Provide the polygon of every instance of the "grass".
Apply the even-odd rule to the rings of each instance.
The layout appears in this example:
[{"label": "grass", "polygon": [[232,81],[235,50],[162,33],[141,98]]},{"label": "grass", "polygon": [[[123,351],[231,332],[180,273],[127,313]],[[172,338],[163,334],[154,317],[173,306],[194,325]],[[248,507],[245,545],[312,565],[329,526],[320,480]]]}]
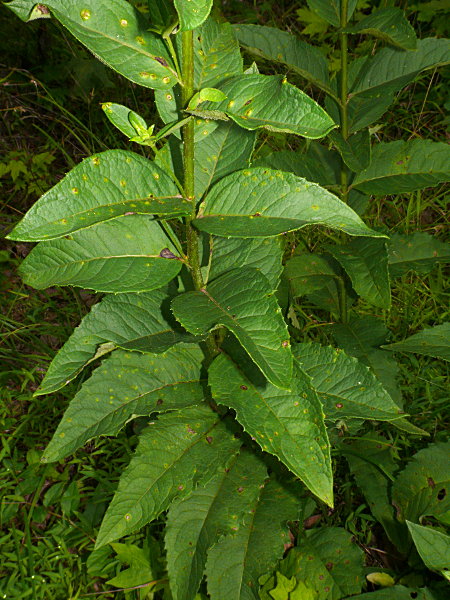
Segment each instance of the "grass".
[{"label": "grass", "polygon": [[[53,396],[32,397],[52,357],[96,299],[91,293],[60,288],[37,292],[22,285],[16,269],[31,246],[0,240],[0,289],[3,299],[0,314],[0,431],[0,550],[0,599],[71,600],[87,597],[132,599],[145,598],[145,589],[113,592],[105,582],[119,572],[121,564],[109,547],[92,554],[96,531],[119,476],[134,448],[136,421],[115,438],[89,444],[66,462],[41,467],[38,457],[49,440],[67,404],[82,383],[81,377]],[[0,66],[0,93],[3,99],[0,114],[2,165],[9,165],[1,173],[0,231],[6,233],[40,194],[85,156],[105,148],[124,147],[124,141],[104,119],[99,104],[105,100],[125,103],[132,108],[147,106],[149,122],[152,116],[147,94],[108,72],[57,27],[41,21],[21,28],[21,36],[3,51],[6,66]],[[421,441],[380,425],[404,460],[430,441],[445,439],[448,420],[447,365],[426,357],[399,355],[400,385],[411,421],[431,435]],[[443,107],[449,95],[446,74],[432,73],[406,88],[381,123],[376,135],[385,140],[420,136],[441,141],[448,133]],[[407,274],[393,283],[393,305],[387,321],[394,342],[448,317],[449,296],[445,270],[441,265],[425,275]],[[443,238],[447,227],[445,185],[402,197],[393,195],[371,205],[368,221],[381,222],[391,232],[425,231]],[[338,507],[334,513],[324,512],[322,517],[328,524],[345,526],[367,550],[380,541],[373,518],[343,464],[342,458],[337,461]],[[235,20],[246,20],[287,27],[297,33],[304,27],[288,2],[230,2],[226,8],[227,15],[234,12]],[[318,339],[330,343],[324,328],[329,316],[305,304],[302,313],[305,330]],[[140,545],[152,536],[158,544],[158,524],[128,539]],[[4,10],[6,38],[21,25]],[[275,136],[260,143],[278,146],[290,143],[290,138]],[[373,314],[371,309],[360,304],[361,313]],[[421,22],[422,36],[427,35],[426,23]],[[331,41],[324,33],[320,40],[326,45]],[[45,47],[38,46],[38,36],[44,37]],[[381,563],[378,555],[370,560]]]}]

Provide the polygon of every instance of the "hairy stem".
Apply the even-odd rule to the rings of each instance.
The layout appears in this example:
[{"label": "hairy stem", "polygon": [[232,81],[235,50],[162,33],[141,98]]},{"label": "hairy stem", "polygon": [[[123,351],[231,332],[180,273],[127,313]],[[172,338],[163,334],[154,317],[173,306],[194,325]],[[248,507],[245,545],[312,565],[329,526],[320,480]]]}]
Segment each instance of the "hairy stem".
[{"label": "hairy stem", "polygon": [[[346,141],[348,137],[348,108],[347,104],[348,100],[348,34],[341,31],[340,36],[341,58],[341,74],[340,95],[341,103],[340,107],[341,127],[341,134]],[[347,202],[348,194],[348,170],[343,160],[341,158],[341,196],[343,201]],[[341,0],[341,7],[340,22],[341,28],[345,28],[347,24],[348,0]]]}]

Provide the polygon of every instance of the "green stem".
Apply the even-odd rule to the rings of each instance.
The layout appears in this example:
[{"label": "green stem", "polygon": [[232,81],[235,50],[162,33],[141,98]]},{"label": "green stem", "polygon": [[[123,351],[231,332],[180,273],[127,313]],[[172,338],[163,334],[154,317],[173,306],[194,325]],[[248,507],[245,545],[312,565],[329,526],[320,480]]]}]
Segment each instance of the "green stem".
[{"label": "green stem", "polygon": [[[348,34],[341,31],[339,35],[340,36],[341,56],[341,76],[340,95],[341,103],[340,107],[341,127],[341,134],[345,141],[348,137],[348,48]],[[343,160],[341,158],[341,196],[343,201],[347,202],[348,196],[348,170]],[[347,26],[348,0],[341,0],[341,7],[340,24],[342,29]]]},{"label": "green stem", "polygon": [[336,282],[338,286],[338,296],[339,304],[340,319],[343,324],[348,323],[348,314],[347,297],[344,280],[340,277],[336,277]]}]

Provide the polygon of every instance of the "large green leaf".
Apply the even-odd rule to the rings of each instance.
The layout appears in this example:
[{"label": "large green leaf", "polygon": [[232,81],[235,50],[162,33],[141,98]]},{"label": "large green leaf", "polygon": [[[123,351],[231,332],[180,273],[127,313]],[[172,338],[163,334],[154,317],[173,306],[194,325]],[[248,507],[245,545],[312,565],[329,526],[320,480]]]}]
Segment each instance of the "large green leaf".
[{"label": "large green leaf", "polygon": [[373,56],[357,61],[358,68],[353,77],[353,83],[349,91],[353,98],[360,94],[373,95],[378,92],[382,96],[388,93],[397,92],[424,70],[450,63],[450,40],[444,39],[427,38],[422,40],[418,40],[416,50],[404,50],[393,48],[383,48]]},{"label": "large green leaf", "polygon": [[303,536],[298,539],[297,546],[290,551],[286,559],[279,564],[279,571],[289,577],[295,576],[296,580],[304,583],[316,593],[316,600],[339,600],[348,594],[354,594],[360,592],[364,582],[363,563],[363,554],[361,550],[354,542],[350,533],[341,528],[335,527],[323,527],[318,529],[305,531]]},{"label": "large green leaf", "polygon": [[402,401],[401,394],[396,380],[399,372],[398,364],[387,352],[378,348],[385,342],[389,332],[382,320],[372,316],[365,315],[364,317],[352,317],[345,323],[337,323],[330,326],[331,332],[339,347],[343,349],[346,353],[356,358],[369,367],[380,381],[393,400],[402,408]]},{"label": "large green leaf", "polygon": [[[80,4],[79,0],[46,0],[43,4],[50,9],[53,15],[83,44],[102,61],[128,79],[140,85],[155,89],[169,89],[179,81],[171,58],[161,38],[148,31],[149,25],[141,14],[126,0],[85,0]],[[14,10],[17,1],[9,2],[9,7]],[[28,1],[31,10],[36,4],[35,0]]]},{"label": "large green leaf", "polygon": [[313,139],[325,136],[332,129],[336,126],[334,122],[324,110],[312,99],[279,75],[268,76],[259,74],[251,74],[231,77],[217,86],[227,97],[224,101],[215,103],[209,102],[202,103],[196,113],[207,118],[209,114],[217,118],[224,118],[229,117],[242,127],[251,130],[265,128],[274,131],[293,133]]},{"label": "large green leaf", "polygon": [[357,174],[352,186],[368,194],[383,195],[409,192],[427,187],[435,186],[442,182],[450,180],[450,148],[445,142],[434,142],[430,140],[414,139],[410,141],[399,140],[394,142],[377,144],[374,148],[371,163],[365,170]]},{"label": "large green leaf", "polygon": [[163,352],[176,343],[190,341],[193,337],[180,331],[175,331],[162,311],[162,304],[169,297],[164,289],[140,294],[131,293],[106,296],[92,308],[53,359],[42,382],[35,395],[43,395],[56,391],[74,379],[83,368],[93,360],[119,347],[131,350],[156,353]]},{"label": "large green leaf", "polygon": [[180,31],[185,31],[194,29],[202,24],[207,18],[211,10],[213,2],[212,0],[174,0],[174,4],[178,14],[180,22]]},{"label": "large green leaf", "polygon": [[448,459],[450,448],[450,442],[438,442],[427,447],[416,453],[410,462],[397,477],[394,483],[392,493],[392,500],[397,512],[397,517],[401,520],[408,520],[416,522],[423,516],[434,516],[438,518],[450,510],[450,475],[448,467]]},{"label": "large green leaf", "polygon": [[[341,23],[341,0],[307,0],[309,8],[327,22],[336,27],[340,27]],[[357,0],[350,0],[347,4],[347,9],[346,22],[350,19],[357,5]]]},{"label": "large green leaf", "polygon": [[447,361],[450,361],[450,321],[419,332],[402,341],[382,346],[387,350],[398,352],[414,353],[429,356]]},{"label": "large green leaf", "polygon": [[391,302],[390,283],[388,269],[388,260],[385,241],[368,238],[354,238],[346,244],[338,246],[326,245],[327,249],[341,265],[350,278],[354,289],[364,299],[375,306],[388,309]]},{"label": "large green leaf", "polygon": [[210,407],[205,405],[187,408],[162,415],[156,422],[152,423],[142,432],[137,450],[120,479],[118,489],[104,517],[96,543],[97,548],[123,536],[138,530],[168,508],[174,499],[185,497],[199,484],[205,484],[226,467],[234,453],[238,451],[240,443],[227,426]]},{"label": "large green leaf", "polygon": [[314,493],[329,505],[333,505],[331,461],[328,438],[324,424],[321,404],[308,378],[296,367],[290,390],[282,390],[268,383],[265,387],[255,385],[246,378],[229,358],[222,354],[215,359],[209,370],[209,382],[214,400],[235,410],[238,421],[265,451],[275,455]]},{"label": "large green leaf", "polygon": [[328,68],[325,56],[319,49],[300,40],[290,33],[271,27],[250,24],[248,25],[235,25],[234,30],[241,45],[250,52],[265,59],[282,63],[322,89],[330,91]]},{"label": "large green leaf", "polygon": [[289,173],[259,167],[236,172],[225,177],[215,185],[206,197],[204,205],[194,223],[199,229],[218,235],[229,237],[268,237],[313,224],[321,224],[354,235],[364,235],[374,237],[385,236],[368,228],[356,214],[336,196],[317,185]]},{"label": "large green leaf", "polygon": [[66,177],[47,192],[36,202],[9,235],[9,239],[28,241],[37,241],[58,238],[103,221],[131,213],[145,213],[175,216],[190,214],[192,203],[182,198],[175,185],[166,173],[154,163],[143,157],[131,152],[119,150],[111,150],[88,158],[69,172]]},{"label": "large green leaf", "polygon": [[448,579],[450,568],[450,536],[444,534],[432,528],[419,525],[406,521],[407,525],[413,539],[415,545],[420,555],[426,566],[430,569],[438,571],[446,571]]},{"label": "large green leaf", "polygon": [[350,597],[344,600],[411,600],[412,598],[415,600],[434,600],[436,597],[428,593],[427,588],[421,588],[417,589],[409,588],[399,585],[386,588]]},{"label": "large green leaf", "polygon": [[[158,223],[143,215],[130,215],[104,222],[77,232],[68,238],[42,242],[36,246],[21,265],[20,270],[25,283],[38,289],[44,289],[50,286],[72,285],[104,292],[136,292],[147,291],[161,287],[177,275],[183,263],[175,257],[176,250],[164,233]],[[167,249],[173,257],[165,256]]]},{"label": "large green leaf", "polygon": [[235,268],[244,266],[256,268],[267,278],[273,290],[276,290],[283,267],[282,262],[284,246],[283,241],[280,237],[244,239],[211,236],[210,241],[210,252],[212,252],[212,257],[209,272],[209,279],[213,279],[222,273]]},{"label": "large green leaf", "polygon": [[405,17],[404,13],[401,9],[394,7],[389,7],[376,10],[351,27],[346,28],[345,32],[358,35],[362,33],[370,34],[391,44],[407,50],[414,50],[417,45],[417,40],[415,32],[413,28]]},{"label": "large green leaf", "polygon": [[165,540],[167,555],[167,566],[174,600],[193,600],[195,596],[203,576],[208,550],[218,541],[221,534],[235,534],[243,525],[244,517],[248,518],[248,514],[260,495],[267,473],[265,465],[255,454],[243,450],[239,454],[235,454],[225,470],[224,469],[204,487],[199,487],[188,497],[173,503],[168,512]]},{"label": "large green leaf", "polygon": [[312,384],[318,393],[324,407],[326,418],[331,419],[350,418],[371,419],[383,421],[393,421],[401,416],[402,412],[369,369],[363,364],[354,358],[347,355],[342,351],[329,347],[323,347],[317,343],[302,343],[296,344],[293,349],[302,369],[312,378]]},{"label": "large green leaf", "polygon": [[340,153],[345,164],[353,171],[357,173],[367,167],[371,160],[371,154],[370,135],[368,129],[363,130],[351,135],[345,140],[341,133],[334,130],[330,132],[329,136]]},{"label": "large green leaf", "polygon": [[292,358],[287,329],[269,282],[257,269],[246,267],[229,270],[218,277],[204,290],[186,293],[176,297],[172,302],[173,313],[180,323],[191,333],[201,334],[219,326],[225,326],[233,333],[267,378],[275,385],[284,388],[289,388],[292,370]]},{"label": "large green leaf", "polygon": [[218,543],[209,550],[206,571],[208,590],[212,600],[259,600],[258,589],[258,577],[272,568],[278,558],[282,556],[285,544],[289,539],[286,521],[298,519],[299,500],[291,490],[283,487],[275,480],[270,480],[263,488],[251,507],[247,519],[235,535],[223,537]]},{"label": "large green leaf", "polygon": [[201,350],[196,346],[184,348],[180,347],[169,349],[166,353],[158,355],[135,353],[129,353],[119,350],[115,352],[97,369],[72,400],[44,454],[42,460],[49,461],[60,460],[85,444],[88,440],[101,435],[116,435],[119,431],[132,416],[147,416],[152,413],[184,408],[202,402],[204,394],[200,381],[200,369],[203,356]]},{"label": "large green leaf", "polygon": [[441,263],[450,262],[450,244],[443,242],[424,232],[415,232],[411,234],[394,233],[388,242],[388,255],[389,269],[391,277],[398,277],[412,270],[422,274],[429,273],[436,263]]}]

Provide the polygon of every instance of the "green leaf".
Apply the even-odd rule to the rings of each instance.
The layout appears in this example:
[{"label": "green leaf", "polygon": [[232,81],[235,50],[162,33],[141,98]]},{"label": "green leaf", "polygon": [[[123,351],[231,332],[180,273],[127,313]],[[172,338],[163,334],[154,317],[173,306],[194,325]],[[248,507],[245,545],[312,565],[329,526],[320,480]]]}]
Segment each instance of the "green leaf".
[{"label": "green leaf", "polygon": [[193,340],[192,336],[174,329],[162,309],[163,302],[169,297],[164,289],[140,294],[131,294],[108,295],[91,308],[91,312],[87,314],[52,361],[42,382],[35,395],[49,394],[61,388],[75,378],[87,364],[118,347],[126,349],[157,353],[165,351],[174,344]]},{"label": "green leaf", "polygon": [[201,25],[207,18],[211,10],[213,2],[212,0],[174,0],[174,4],[180,20],[180,31],[185,31],[194,29]]},{"label": "green leaf", "polygon": [[9,235],[9,239],[28,241],[38,241],[58,238],[107,220],[133,213],[143,213],[176,216],[190,214],[190,202],[182,198],[175,185],[167,174],[153,162],[132,152],[119,150],[111,150],[85,159],[36,202]]},{"label": "green leaf", "polygon": [[450,323],[443,323],[443,324],[421,331],[400,342],[382,346],[387,350],[398,352],[414,353],[429,356],[447,361],[450,361]]},{"label": "green leaf", "polygon": [[262,273],[268,280],[273,290],[277,289],[280,276],[283,268],[282,263],[284,246],[283,241],[280,237],[247,239],[228,238],[212,236],[210,239],[210,251],[212,251],[212,258],[209,273],[209,279],[211,280],[223,273],[237,267],[253,267]]},{"label": "green leaf", "polygon": [[152,24],[163,33],[169,26],[176,21],[175,11],[174,11],[171,0],[147,0],[149,12],[149,18]]},{"label": "green leaf", "polygon": [[184,408],[202,402],[204,394],[201,384],[200,368],[203,355],[197,346],[183,348],[177,347],[157,356],[148,354],[130,353],[118,350],[107,359],[103,363],[83,385],[71,402],[44,454],[42,460],[48,462],[60,460],[72,453],[91,439],[104,435],[116,435],[131,418],[137,416],[148,416],[152,413]]},{"label": "green leaf", "polygon": [[330,132],[329,136],[338,150],[347,166],[353,171],[358,173],[367,167],[371,160],[371,154],[370,135],[368,129],[363,130],[350,136],[345,140],[340,132],[334,131]]},{"label": "green leaf", "polygon": [[216,88],[203,88],[193,96],[189,102],[188,106],[188,110],[194,109],[198,107],[202,103],[206,101],[219,102],[225,99],[226,97],[223,92],[222,92]]},{"label": "green leaf", "polygon": [[[320,106],[312,99],[279,75],[268,76],[259,74],[233,76],[216,86],[226,94],[228,100],[218,103],[203,103],[202,108],[207,116],[209,111],[221,118],[220,113],[229,117],[242,127],[250,130],[265,128],[271,131],[278,131],[292,133],[313,139],[325,136],[332,129],[336,126],[334,122]],[[203,114],[199,110],[196,114]]]},{"label": "green leaf", "polygon": [[416,600],[432,600],[433,597],[427,593],[427,588],[413,589],[399,585],[367,593],[354,596],[345,600],[410,600],[413,598]]},{"label": "green leaf", "polygon": [[319,186],[291,174],[259,167],[236,172],[225,177],[215,185],[206,197],[204,206],[194,224],[200,230],[227,237],[268,237],[304,227],[311,224],[321,224],[354,235],[367,235],[373,237],[384,237],[383,235],[368,228],[358,216],[345,204],[334,195]]},{"label": "green leaf", "polygon": [[339,347],[343,349],[346,353],[356,358],[369,367],[398,406],[402,408],[402,401],[401,394],[396,380],[399,373],[398,363],[385,351],[378,348],[385,342],[389,332],[382,320],[375,317],[367,315],[363,317],[351,317],[347,323],[337,323],[330,326],[331,332]]},{"label": "green leaf", "polygon": [[450,262],[450,244],[442,242],[433,236],[424,232],[415,232],[411,234],[394,233],[388,242],[388,255],[389,269],[391,277],[397,277],[403,275],[409,271],[413,270],[421,274],[428,274],[436,263],[443,263]]},{"label": "green leaf", "polygon": [[299,538],[297,547],[293,548],[279,565],[278,569],[288,577],[295,576],[296,580],[303,583],[317,593],[317,600],[338,600],[349,594],[354,594],[360,592],[364,582],[363,563],[363,554],[359,547],[353,542],[352,535],[343,529],[336,527],[323,527],[318,529],[305,531],[303,536]]},{"label": "green leaf", "polygon": [[321,404],[308,378],[296,367],[290,390],[282,390],[268,383],[265,387],[255,385],[243,375],[229,358],[222,354],[215,359],[209,370],[209,382],[214,400],[235,410],[237,419],[245,429],[264,450],[276,456],[293,473],[303,481],[308,488],[322,500],[331,506],[333,502],[331,461],[328,438],[324,424]]},{"label": "green leaf", "polygon": [[450,63],[450,40],[444,39],[427,38],[417,41],[417,50],[405,50],[393,48],[383,48],[372,57],[368,57],[357,62],[358,67],[353,76],[354,81],[349,91],[352,97],[348,106],[350,106],[354,97],[362,93],[372,96],[376,93],[382,96],[398,91],[414,79],[422,71]]},{"label": "green leaf", "polygon": [[136,451],[120,479],[118,489],[106,513],[97,538],[96,547],[100,547],[114,540],[138,530],[152,520],[169,507],[173,500],[187,496],[200,484],[205,484],[224,468],[238,450],[240,444],[233,434],[211,409],[205,405],[165,414],[143,431]]},{"label": "green leaf", "polygon": [[408,521],[406,523],[413,539],[415,545],[425,565],[430,569],[438,571],[450,571],[450,536],[447,535],[429,527],[425,527]]},{"label": "green leaf", "polygon": [[273,293],[272,287],[267,279],[254,268],[244,267],[228,271],[218,277],[204,290],[186,293],[176,297],[172,303],[173,314],[190,333],[200,334],[222,325],[232,331],[242,345],[267,378],[275,385],[282,388],[289,387],[292,373],[292,359],[287,328]]},{"label": "green leaf", "polygon": [[450,180],[450,147],[445,143],[419,139],[415,139],[407,142],[400,140],[394,142],[377,144],[374,148],[371,163],[365,170],[357,174],[352,186],[368,194],[381,195],[403,193],[437,185],[442,182]]},{"label": "green leaf", "polygon": [[390,283],[388,269],[388,260],[385,241],[368,238],[356,238],[343,245],[337,246],[326,245],[326,248],[342,266],[350,278],[354,289],[364,299],[375,306],[388,309],[391,303]]},{"label": "green leaf", "polygon": [[[162,39],[149,32],[146,20],[130,3],[123,0],[83,0],[82,6],[78,0],[45,0],[45,6],[49,8],[53,16],[63,25],[84,45],[103,62],[134,83],[154,89],[170,89],[178,80],[176,72]],[[30,10],[36,4],[35,0],[29,0]]]},{"label": "green leaf", "polygon": [[384,421],[392,421],[399,418],[402,413],[400,409],[390,397],[377,379],[366,366],[354,358],[347,355],[342,351],[329,347],[323,347],[316,343],[303,343],[294,345],[294,355],[298,360],[301,368],[312,378],[312,385],[316,390],[324,407],[326,418],[334,420],[344,418],[370,419]]},{"label": "green leaf", "polygon": [[148,126],[145,120],[140,115],[123,105],[111,102],[104,102],[101,106],[108,120],[128,138],[132,138],[142,131],[148,130]]},{"label": "green leaf", "polygon": [[172,254],[177,252],[163,232],[158,223],[143,215],[130,215],[102,223],[75,233],[68,238],[42,242],[32,250],[19,269],[26,284],[41,290],[51,286],[73,285],[103,292],[141,292],[159,288],[175,277],[181,269],[182,264],[180,260],[164,257],[161,252],[168,249]]},{"label": "green leaf", "polygon": [[290,489],[284,488],[276,480],[270,480],[264,487],[250,509],[248,518],[235,535],[223,537],[208,553],[206,571],[208,590],[212,600],[258,600],[258,577],[272,568],[278,558],[282,556],[285,543],[289,541],[286,521],[298,518],[299,500]]},{"label": "green leaf", "polygon": [[116,557],[123,564],[129,565],[129,568],[121,572],[116,576],[108,581],[107,584],[112,585],[116,587],[125,588],[142,585],[152,581],[155,577],[149,560],[148,551],[135,545],[127,544],[114,543],[110,545],[116,553]]},{"label": "green leaf", "polygon": [[289,282],[291,292],[294,297],[301,297],[321,289],[327,285],[330,279],[333,281],[338,278],[338,274],[332,265],[330,260],[324,255],[309,253],[305,253],[293,257],[287,261],[285,266],[284,275]]},{"label": "green leaf", "polygon": [[414,50],[417,45],[417,40],[415,32],[413,28],[405,17],[404,13],[401,9],[392,7],[382,8],[373,12],[351,27],[346,28],[344,31],[351,34],[369,34],[381,39],[395,46],[409,50]]},{"label": "green leaf", "polygon": [[406,520],[417,521],[424,516],[434,516],[438,518],[450,510],[450,476],[448,466],[448,459],[450,447],[450,442],[439,442],[430,445],[416,453],[410,462],[397,477],[392,489],[392,501],[397,510],[397,518],[402,521]]},{"label": "green leaf", "polygon": [[248,25],[234,25],[234,30],[241,45],[251,53],[273,62],[280,62],[309,81],[326,91],[331,91],[327,64],[325,56],[319,49],[304,42],[287,32],[271,27],[250,24]]},{"label": "green leaf", "polygon": [[43,5],[39,5],[39,9],[36,5],[37,3],[33,0],[14,0],[3,5],[8,8],[14,12],[21,20],[26,21],[33,20],[39,18],[49,18],[50,16],[48,9]]},{"label": "green leaf", "polygon": [[244,517],[248,518],[248,514],[260,494],[262,486],[267,475],[267,470],[263,462],[253,454],[244,450],[234,455],[226,470],[224,469],[204,487],[199,487],[188,497],[173,503],[168,512],[165,540],[168,571],[171,584],[171,591],[176,600],[193,600],[202,579],[207,557],[207,551],[218,541],[221,534],[233,534],[243,526]]},{"label": "green leaf", "polygon": [[308,587],[302,582],[297,582],[295,576],[289,579],[279,572],[276,572],[276,578],[273,576],[265,583],[263,588],[260,591],[260,596],[261,600],[317,600],[317,595],[312,589]]},{"label": "green leaf", "polygon": [[[336,27],[340,27],[341,23],[341,0],[307,0],[309,8],[327,22]],[[351,17],[357,5],[357,0],[349,0],[348,5],[346,18],[347,22]]]}]

